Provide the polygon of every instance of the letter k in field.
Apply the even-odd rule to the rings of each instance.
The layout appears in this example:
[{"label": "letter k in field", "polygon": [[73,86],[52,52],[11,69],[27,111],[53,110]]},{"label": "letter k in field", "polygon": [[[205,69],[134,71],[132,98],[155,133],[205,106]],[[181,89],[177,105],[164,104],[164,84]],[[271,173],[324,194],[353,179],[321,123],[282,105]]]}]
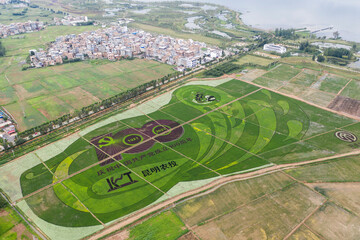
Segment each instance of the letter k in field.
[{"label": "letter k in field", "polygon": [[[120,174],[122,175],[118,178],[111,177],[106,179],[107,182],[110,188],[108,191],[109,192],[119,189],[134,183],[138,182],[137,180],[133,180],[130,175],[132,173],[130,172],[126,172],[128,173]],[[122,180],[123,180],[123,176],[127,176],[129,180],[130,181],[120,185],[117,183]]]}]

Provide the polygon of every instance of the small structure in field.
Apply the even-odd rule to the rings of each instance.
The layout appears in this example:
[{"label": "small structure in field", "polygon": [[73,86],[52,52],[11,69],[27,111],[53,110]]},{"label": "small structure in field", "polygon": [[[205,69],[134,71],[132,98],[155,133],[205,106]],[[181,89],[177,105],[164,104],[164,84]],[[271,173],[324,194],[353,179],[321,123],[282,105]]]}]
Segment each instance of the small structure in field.
[{"label": "small structure in field", "polygon": [[282,54],[286,53],[286,49],[285,47],[281,45],[269,44],[265,44],[263,48],[266,51],[272,52],[276,52]]}]

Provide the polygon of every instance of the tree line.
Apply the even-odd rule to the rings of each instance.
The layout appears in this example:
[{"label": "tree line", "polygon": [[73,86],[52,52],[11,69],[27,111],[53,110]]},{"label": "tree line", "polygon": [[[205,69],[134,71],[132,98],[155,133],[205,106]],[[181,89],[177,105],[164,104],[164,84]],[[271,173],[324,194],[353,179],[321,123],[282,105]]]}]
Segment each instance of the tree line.
[{"label": "tree line", "polygon": [[316,54],[320,51],[318,51],[318,46],[312,45],[308,42],[310,41],[304,41],[306,42],[301,42],[299,48],[300,51],[304,51],[306,53]]},{"label": "tree line", "polygon": [[223,75],[239,69],[240,69],[240,66],[231,62],[227,62],[217,66],[204,72],[204,75],[208,77],[219,77]]},{"label": "tree line", "polygon": [[285,39],[297,39],[299,36],[295,33],[295,29],[288,29],[276,28],[275,31],[275,36],[277,37],[281,37]]},{"label": "tree line", "polygon": [[344,58],[351,59],[353,55],[351,51],[343,48],[328,48],[324,50],[324,55],[327,56],[335,57],[340,58]]},{"label": "tree line", "polygon": [[1,57],[5,56],[6,52],[4,45],[3,47],[1,40],[0,42],[0,57]]}]

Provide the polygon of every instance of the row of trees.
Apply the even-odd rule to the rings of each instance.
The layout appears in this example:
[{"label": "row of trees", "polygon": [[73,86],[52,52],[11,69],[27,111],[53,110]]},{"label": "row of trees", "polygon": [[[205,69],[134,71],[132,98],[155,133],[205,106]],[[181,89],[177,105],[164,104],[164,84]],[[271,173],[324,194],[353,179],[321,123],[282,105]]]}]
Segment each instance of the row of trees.
[{"label": "row of trees", "polygon": [[308,53],[315,54],[319,52],[317,46],[313,45],[310,44],[309,41],[304,41],[306,42],[301,42],[299,48],[299,50],[304,51],[306,53]]},{"label": "row of trees", "polygon": [[5,56],[6,52],[5,48],[0,41],[0,57],[1,57]]},{"label": "row of trees", "polygon": [[28,8],[23,9],[21,12],[16,12],[12,13],[12,15],[17,16],[22,16],[26,15],[26,14],[28,10]]},{"label": "row of trees", "polygon": [[322,55],[320,55],[316,57],[316,55],[313,55],[312,60],[314,61],[316,58],[318,62],[324,62],[325,61],[325,57]]},{"label": "row of trees", "polygon": [[223,75],[239,69],[240,69],[240,66],[231,62],[227,62],[213,68],[204,72],[204,75],[208,77],[219,77]]},{"label": "row of trees", "polygon": [[89,21],[85,22],[80,22],[75,25],[79,26],[85,26],[92,25],[96,22],[94,21]]},{"label": "row of trees", "polygon": [[1,196],[0,197],[0,209],[2,209],[8,206],[8,202]]},{"label": "row of trees", "polygon": [[327,56],[335,57],[340,58],[344,58],[351,59],[353,55],[351,51],[343,48],[328,48],[324,50],[324,55]]},{"label": "row of trees", "polygon": [[275,36],[277,37],[281,37],[285,39],[297,39],[299,36],[295,34],[295,29],[288,29],[276,28],[275,31]]},{"label": "row of trees", "polygon": [[183,73],[179,72],[174,72],[163,77],[157,80],[153,80],[134,88],[118,94],[114,96],[104,100],[100,102],[97,102],[88,106],[84,107],[80,110],[75,111],[73,114],[67,114],[55,120],[47,122],[39,126],[30,129],[20,133],[19,135],[20,139],[23,138],[28,137],[31,139],[33,134],[39,132],[43,134],[49,133],[58,127],[69,124],[71,119],[81,119],[86,117],[92,114],[108,108],[120,103],[124,102],[132,98],[136,97],[165,83],[165,82],[179,78]]}]

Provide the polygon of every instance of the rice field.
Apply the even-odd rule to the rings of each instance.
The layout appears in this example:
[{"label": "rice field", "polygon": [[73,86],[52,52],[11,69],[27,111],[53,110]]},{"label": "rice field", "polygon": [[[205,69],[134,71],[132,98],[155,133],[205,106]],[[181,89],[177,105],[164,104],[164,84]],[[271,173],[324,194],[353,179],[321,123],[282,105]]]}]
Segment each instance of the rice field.
[{"label": "rice field", "polygon": [[[28,164],[17,171],[12,165],[6,165],[0,168],[2,179],[0,187],[9,192],[12,201],[18,201],[18,206],[37,223],[47,225],[44,230],[48,236],[62,238],[71,232],[59,233],[64,229],[78,229],[77,233],[84,231],[84,236],[102,227],[152,204],[166,200],[170,197],[189,190],[220,177],[279,164],[310,160],[346,152],[352,151],[353,145],[336,137],[340,129],[358,135],[359,123],[355,120],[337,115],[268,90],[262,89],[238,80],[224,79],[224,80],[192,82],[175,90],[97,124],[60,142],[55,143],[22,158]],[[250,201],[258,196],[280,189],[292,184],[293,180],[279,173],[266,181],[272,184],[263,189],[261,183],[252,180],[239,191],[239,197],[232,195],[228,196],[229,203],[218,209],[214,208],[210,211],[199,208],[196,217],[185,207],[174,210],[187,223],[196,224],[204,221],[225,211],[231,211],[236,205]],[[211,204],[216,202],[217,195],[235,191],[220,190],[203,198]],[[318,200],[312,203],[301,200],[299,209],[318,206]],[[255,185],[259,188],[249,196],[241,196],[240,192],[248,192],[248,188]],[[308,191],[299,187],[288,189],[284,195],[289,196],[289,192]],[[271,205],[271,201],[265,200],[258,203],[265,209]],[[291,218],[289,224],[293,225],[298,222],[298,218]],[[9,185],[13,178],[18,180],[16,184]]]}]

